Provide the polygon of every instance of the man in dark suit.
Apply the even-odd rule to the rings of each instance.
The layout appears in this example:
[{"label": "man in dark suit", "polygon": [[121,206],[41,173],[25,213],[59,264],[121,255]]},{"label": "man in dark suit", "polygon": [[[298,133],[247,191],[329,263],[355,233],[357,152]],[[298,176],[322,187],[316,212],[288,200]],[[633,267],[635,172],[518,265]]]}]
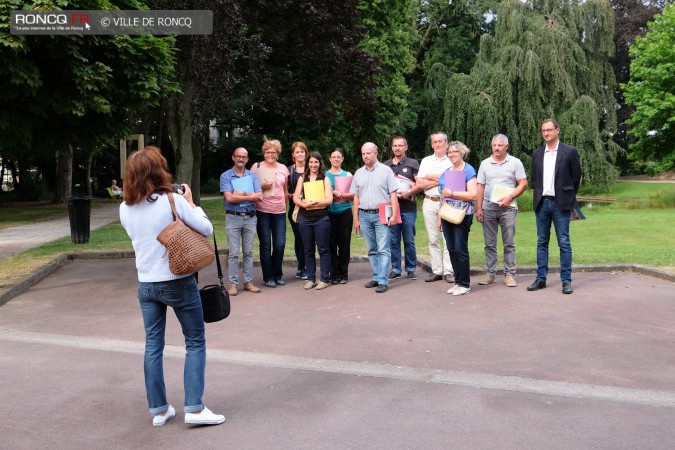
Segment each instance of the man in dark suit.
[{"label": "man in dark suit", "polygon": [[542,124],[542,133],[545,144],[533,152],[531,166],[531,173],[534,184],[533,206],[535,211],[537,230],[537,272],[536,279],[527,289],[533,291],[545,288],[548,268],[549,245],[551,222],[554,226],[560,251],[560,258],[562,289],[563,294],[571,294],[573,290],[571,285],[572,273],[572,250],[569,234],[570,214],[577,206],[576,196],[581,180],[581,168],[580,159],[576,148],[559,141],[559,123],[553,119],[545,119]]}]

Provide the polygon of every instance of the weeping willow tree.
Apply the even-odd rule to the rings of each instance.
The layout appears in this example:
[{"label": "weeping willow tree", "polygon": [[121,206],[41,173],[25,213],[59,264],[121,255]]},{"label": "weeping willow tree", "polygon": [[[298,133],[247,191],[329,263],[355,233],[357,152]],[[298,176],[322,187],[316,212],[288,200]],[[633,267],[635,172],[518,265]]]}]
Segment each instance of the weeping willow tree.
[{"label": "weeping willow tree", "polygon": [[474,150],[473,162],[477,162],[488,155],[491,137],[498,132],[509,136],[511,153],[522,159],[528,168],[532,151],[543,143],[540,132],[541,120],[550,117],[557,118],[561,125],[561,139],[578,148],[582,162],[585,184],[600,187],[607,187],[615,181],[618,173],[613,164],[621,148],[611,140],[616,130],[616,115],[613,94],[616,81],[609,60],[614,51],[614,15],[608,0],[505,0],[499,6],[495,35],[482,35],[477,61],[468,75],[451,73],[438,64],[431,73],[428,84],[432,97],[444,111],[442,126],[451,138],[461,140]]}]

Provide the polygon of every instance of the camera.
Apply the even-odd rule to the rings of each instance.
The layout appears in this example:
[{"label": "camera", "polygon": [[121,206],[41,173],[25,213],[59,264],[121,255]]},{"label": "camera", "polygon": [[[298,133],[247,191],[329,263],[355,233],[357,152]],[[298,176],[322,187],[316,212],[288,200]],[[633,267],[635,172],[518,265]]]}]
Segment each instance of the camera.
[{"label": "camera", "polygon": [[184,192],[185,193],[182,185],[178,183],[174,183],[172,184],[173,192],[183,196]]}]

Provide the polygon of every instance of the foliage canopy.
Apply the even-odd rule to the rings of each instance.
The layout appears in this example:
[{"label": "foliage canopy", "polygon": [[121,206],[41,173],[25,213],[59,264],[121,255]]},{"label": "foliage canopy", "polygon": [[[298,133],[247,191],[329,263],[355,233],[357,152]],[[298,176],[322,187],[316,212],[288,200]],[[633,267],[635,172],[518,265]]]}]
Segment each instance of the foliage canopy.
[{"label": "foliage canopy", "polygon": [[626,102],[636,108],[628,122],[631,126],[630,133],[638,140],[631,147],[631,158],[655,163],[654,172],[675,169],[675,151],[673,145],[675,141],[675,45],[675,4],[671,3],[664,8],[662,13],[655,16],[654,21],[649,23],[647,34],[642,38],[638,38],[630,50],[632,61],[630,67],[630,82],[623,85]]},{"label": "foliage canopy", "polygon": [[542,144],[538,125],[547,117],[556,117],[561,125],[562,139],[578,148],[582,162],[585,183],[607,187],[619,175],[612,165],[620,148],[610,139],[617,127],[613,96],[615,80],[608,58],[613,54],[614,20],[608,0],[597,0],[560,2],[547,0],[504,0],[498,9],[495,35],[482,35],[476,62],[469,75],[449,72],[438,63],[430,73],[429,87],[439,106],[444,108],[444,126],[449,135],[464,142],[475,151],[475,163],[487,155],[492,135],[503,133],[509,137],[511,152],[529,166],[531,151]]}]

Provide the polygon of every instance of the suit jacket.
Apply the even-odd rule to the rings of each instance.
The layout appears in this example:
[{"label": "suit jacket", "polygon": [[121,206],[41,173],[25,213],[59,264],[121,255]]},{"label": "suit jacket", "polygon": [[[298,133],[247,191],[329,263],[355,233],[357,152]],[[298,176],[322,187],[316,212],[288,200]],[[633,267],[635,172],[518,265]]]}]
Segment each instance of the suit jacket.
[{"label": "suit jacket", "polygon": [[[560,210],[570,210],[575,209],[577,202],[576,197],[581,181],[581,168],[580,159],[576,148],[559,141],[555,167],[554,178],[555,200],[556,204]],[[535,211],[538,209],[543,193],[543,164],[544,154],[546,146],[544,145],[533,152],[531,164],[531,173],[534,184],[533,206]]]}]

